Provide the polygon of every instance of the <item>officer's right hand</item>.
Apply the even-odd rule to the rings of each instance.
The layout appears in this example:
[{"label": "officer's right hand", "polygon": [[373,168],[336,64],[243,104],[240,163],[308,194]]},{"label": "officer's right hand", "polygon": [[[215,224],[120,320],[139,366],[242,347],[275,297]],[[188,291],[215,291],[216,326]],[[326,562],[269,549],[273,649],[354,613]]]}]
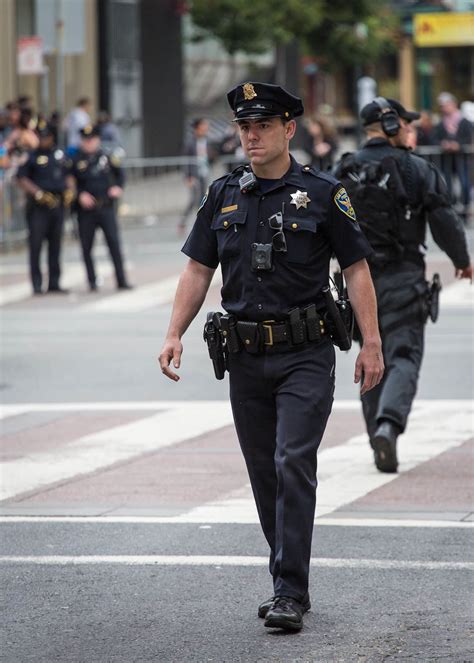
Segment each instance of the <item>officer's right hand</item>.
[{"label": "officer's right hand", "polygon": [[177,369],[180,367],[181,356],[183,351],[183,347],[179,338],[171,338],[166,340],[159,357],[159,363],[163,374],[174,381],[179,381],[180,377],[170,369],[170,364],[172,359],[174,368]]},{"label": "officer's right hand", "polygon": [[94,208],[96,204],[96,199],[89,193],[85,191],[84,191],[79,194],[78,200],[80,205],[83,209],[85,209],[89,210]]}]

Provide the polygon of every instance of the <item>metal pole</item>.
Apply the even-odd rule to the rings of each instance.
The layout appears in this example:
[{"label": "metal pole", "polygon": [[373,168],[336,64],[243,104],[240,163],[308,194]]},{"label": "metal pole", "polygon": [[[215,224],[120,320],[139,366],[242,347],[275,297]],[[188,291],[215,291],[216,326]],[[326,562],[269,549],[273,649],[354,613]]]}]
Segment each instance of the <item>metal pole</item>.
[{"label": "metal pole", "polygon": [[[64,21],[63,0],[56,0],[55,6],[56,24],[56,107],[60,114],[60,118],[63,118],[64,108]],[[62,146],[64,142],[61,130],[58,137],[58,141]]]}]

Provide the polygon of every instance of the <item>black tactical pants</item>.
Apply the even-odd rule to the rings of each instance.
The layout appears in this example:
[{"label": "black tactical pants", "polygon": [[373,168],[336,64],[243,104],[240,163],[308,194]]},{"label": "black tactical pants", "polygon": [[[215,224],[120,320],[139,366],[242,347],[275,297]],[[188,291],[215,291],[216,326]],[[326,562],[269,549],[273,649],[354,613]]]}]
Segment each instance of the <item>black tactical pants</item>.
[{"label": "black tactical pants", "polygon": [[332,343],[325,339],[320,345],[312,344],[286,352],[276,352],[252,355],[244,351],[230,357],[230,394],[236,429],[247,467],[262,529],[270,547],[270,572],[273,577],[275,595],[289,596],[301,600],[307,591],[317,484],[316,474],[317,464],[316,454],[324,432],[333,401],[335,356]]},{"label": "black tactical pants", "polygon": [[48,288],[53,290],[59,288],[60,270],[60,253],[63,228],[64,212],[62,207],[51,210],[46,207],[32,204],[28,209],[27,216],[29,231],[29,253],[30,271],[32,284],[34,292],[41,292],[42,276],[40,265],[41,251],[44,241],[48,241],[48,265],[49,281]]},{"label": "black tactical pants", "polygon": [[378,302],[379,324],[381,334],[385,371],[383,379],[378,385],[362,396],[362,406],[368,434],[371,438],[381,420],[388,420],[397,425],[403,433],[415,397],[424,348],[424,328],[426,316],[426,287],[424,269],[413,266],[399,271],[388,270],[382,274],[372,271]]},{"label": "black tactical pants", "polygon": [[122,286],[126,285],[126,280],[121,252],[119,233],[114,209],[111,205],[97,210],[80,210],[78,214],[78,227],[83,256],[86,268],[89,285],[93,288],[96,284],[96,274],[92,257],[92,250],[96,229],[101,228],[104,234],[111,258],[113,262],[116,275],[117,286]]}]

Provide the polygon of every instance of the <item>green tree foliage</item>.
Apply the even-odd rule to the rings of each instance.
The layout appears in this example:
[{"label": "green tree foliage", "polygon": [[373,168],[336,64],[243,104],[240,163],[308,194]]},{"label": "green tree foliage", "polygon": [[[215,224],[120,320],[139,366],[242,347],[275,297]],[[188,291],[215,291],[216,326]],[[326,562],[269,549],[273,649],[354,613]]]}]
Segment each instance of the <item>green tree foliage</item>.
[{"label": "green tree foliage", "polygon": [[296,39],[301,42],[302,50],[308,54],[321,57],[328,66],[337,63],[361,63],[372,59],[393,47],[393,21],[384,0],[290,0],[192,0],[191,13],[194,24],[200,29],[203,36],[210,34],[219,39],[230,55],[240,50],[250,54],[261,53],[279,44],[284,44]]}]

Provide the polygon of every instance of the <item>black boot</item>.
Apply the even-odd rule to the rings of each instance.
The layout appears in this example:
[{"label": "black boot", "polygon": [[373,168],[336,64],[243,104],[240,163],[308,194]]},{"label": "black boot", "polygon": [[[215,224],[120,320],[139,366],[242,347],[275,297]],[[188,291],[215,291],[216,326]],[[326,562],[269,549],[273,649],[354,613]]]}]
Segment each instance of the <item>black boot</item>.
[{"label": "black boot", "polygon": [[391,473],[397,472],[398,464],[396,446],[397,438],[401,431],[397,425],[387,420],[383,420],[376,430],[374,435],[371,440],[371,445],[374,451],[374,458],[377,469],[382,472]]},{"label": "black boot", "polygon": [[290,631],[299,631],[303,626],[303,616],[306,611],[302,603],[291,597],[280,596],[276,596],[271,606],[266,615],[264,626],[268,628],[279,628]]},{"label": "black boot", "polygon": [[[258,618],[265,618],[272,605],[272,604],[276,597],[274,595],[273,597],[261,603],[258,608]],[[307,592],[301,602],[303,606],[305,612],[310,610],[311,606],[309,595]]]}]

